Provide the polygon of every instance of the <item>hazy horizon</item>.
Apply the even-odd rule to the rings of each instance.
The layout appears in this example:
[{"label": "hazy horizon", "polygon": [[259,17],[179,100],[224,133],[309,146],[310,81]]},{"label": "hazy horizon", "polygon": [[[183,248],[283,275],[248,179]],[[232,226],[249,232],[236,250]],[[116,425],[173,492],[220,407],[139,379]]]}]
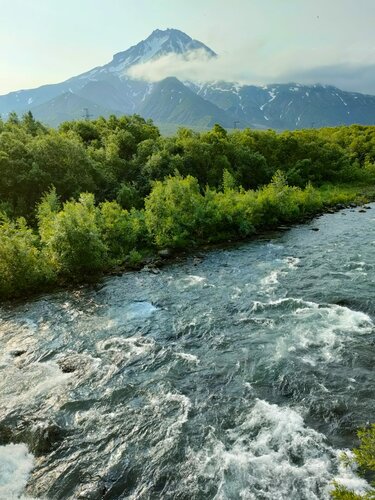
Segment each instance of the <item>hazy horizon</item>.
[{"label": "hazy horizon", "polygon": [[157,78],[168,73],[168,63],[180,77],[205,80],[224,79],[246,83],[259,84],[290,82],[331,84],[346,90],[375,94],[375,37],[373,27],[375,15],[375,3],[371,0],[333,0],[328,3],[322,1],[280,0],[235,0],[231,3],[209,0],[202,2],[192,0],[189,5],[179,0],[170,5],[166,0],[141,0],[137,2],[114,0],[81,0],[79,6],[71,0],[64,1],[36,0],[29,2],[22,0],[0,0],[1,27],[0,34],[0,94],[62,81],[110,61],[114,53],[122,51],[148,37],[154,29],[177,28],[207,45],[220,55],[217,61],[208,65],[193,60],[183,64],[177,59],[164,60],[162,65],[143,68],[137,76]]}]

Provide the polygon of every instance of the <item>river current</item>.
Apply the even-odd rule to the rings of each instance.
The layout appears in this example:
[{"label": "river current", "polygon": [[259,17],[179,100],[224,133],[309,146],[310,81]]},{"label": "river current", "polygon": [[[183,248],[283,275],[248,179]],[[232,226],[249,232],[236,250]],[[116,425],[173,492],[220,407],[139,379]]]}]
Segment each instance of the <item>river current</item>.
[{"label": "river current", "polygon": [[375,204],[364,213],[348,209],[321,217],[303,225],[230,248],[218,249],[163,267],[159,273],[130,272],[103,280],[99,285],[51,294],[0,308],[0,499],[218,499],[303,500],[328,499],[333,479],[361,491],[367,483],[339,461],[341,450],[357,445],[355,429],[375,420]]}]

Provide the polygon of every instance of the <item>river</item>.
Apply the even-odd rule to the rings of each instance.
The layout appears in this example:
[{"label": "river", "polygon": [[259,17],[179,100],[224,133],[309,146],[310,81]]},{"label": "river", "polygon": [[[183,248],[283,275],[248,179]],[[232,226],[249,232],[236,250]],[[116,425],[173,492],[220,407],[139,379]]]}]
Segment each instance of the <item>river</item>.
[{"label": "river", "polygon": [[160,273],[130,272],[103,280],[99,285],[51,294],[0,308],[0,498],[81,499],[220,499],[301,500],[327,499],[334,478],[359,490],[366,482],[339,462],[340,451],[356,444],[356,428],[375,420],[375,205],[364,213],[349,209],[323,216],[307,224],[229,248],[217,249],[161,268]]}]

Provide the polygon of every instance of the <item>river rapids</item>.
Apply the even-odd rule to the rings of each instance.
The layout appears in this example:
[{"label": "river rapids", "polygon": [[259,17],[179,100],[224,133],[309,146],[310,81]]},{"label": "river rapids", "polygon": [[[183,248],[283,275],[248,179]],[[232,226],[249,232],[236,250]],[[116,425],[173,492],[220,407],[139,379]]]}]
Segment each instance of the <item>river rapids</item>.
[{"label": "river rapids", "polygon": [[214,250],[162,268],[159,273],[130,272],[103,280],[100,284],[41,296],[26,302],[3,306],[0,310],[0,499],[208,499],[304,500],[327,499],[334,479],[361,492],[368,483],[340,462],[340,452],[356,445],[356,428],[375,420],[375,204],[364,213],[348,209],[324,216],[284,232],[276,232],[244,244]]}]

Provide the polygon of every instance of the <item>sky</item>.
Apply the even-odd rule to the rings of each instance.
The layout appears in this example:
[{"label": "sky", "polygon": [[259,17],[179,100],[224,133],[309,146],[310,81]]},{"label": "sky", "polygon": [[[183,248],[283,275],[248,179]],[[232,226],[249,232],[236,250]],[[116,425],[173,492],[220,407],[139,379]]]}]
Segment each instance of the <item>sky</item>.
[{"label": "sky", "polygon": [[48,83],[56,83],[110,61],[113,54],[124,50],[144,39],[155,29],[177,28],[212,48],[220,57],[211,65],[199,64],[194,60],[181,68],[176,60],[164,61],[182,73],[181,78],[191,71],[193,77],[203,79],[227,79],[256,84],[289,82],[333,84],[343,89],[375,94],[375,0],[64,0],[0,0],[0,95],[10,91],[35,87]]}]

